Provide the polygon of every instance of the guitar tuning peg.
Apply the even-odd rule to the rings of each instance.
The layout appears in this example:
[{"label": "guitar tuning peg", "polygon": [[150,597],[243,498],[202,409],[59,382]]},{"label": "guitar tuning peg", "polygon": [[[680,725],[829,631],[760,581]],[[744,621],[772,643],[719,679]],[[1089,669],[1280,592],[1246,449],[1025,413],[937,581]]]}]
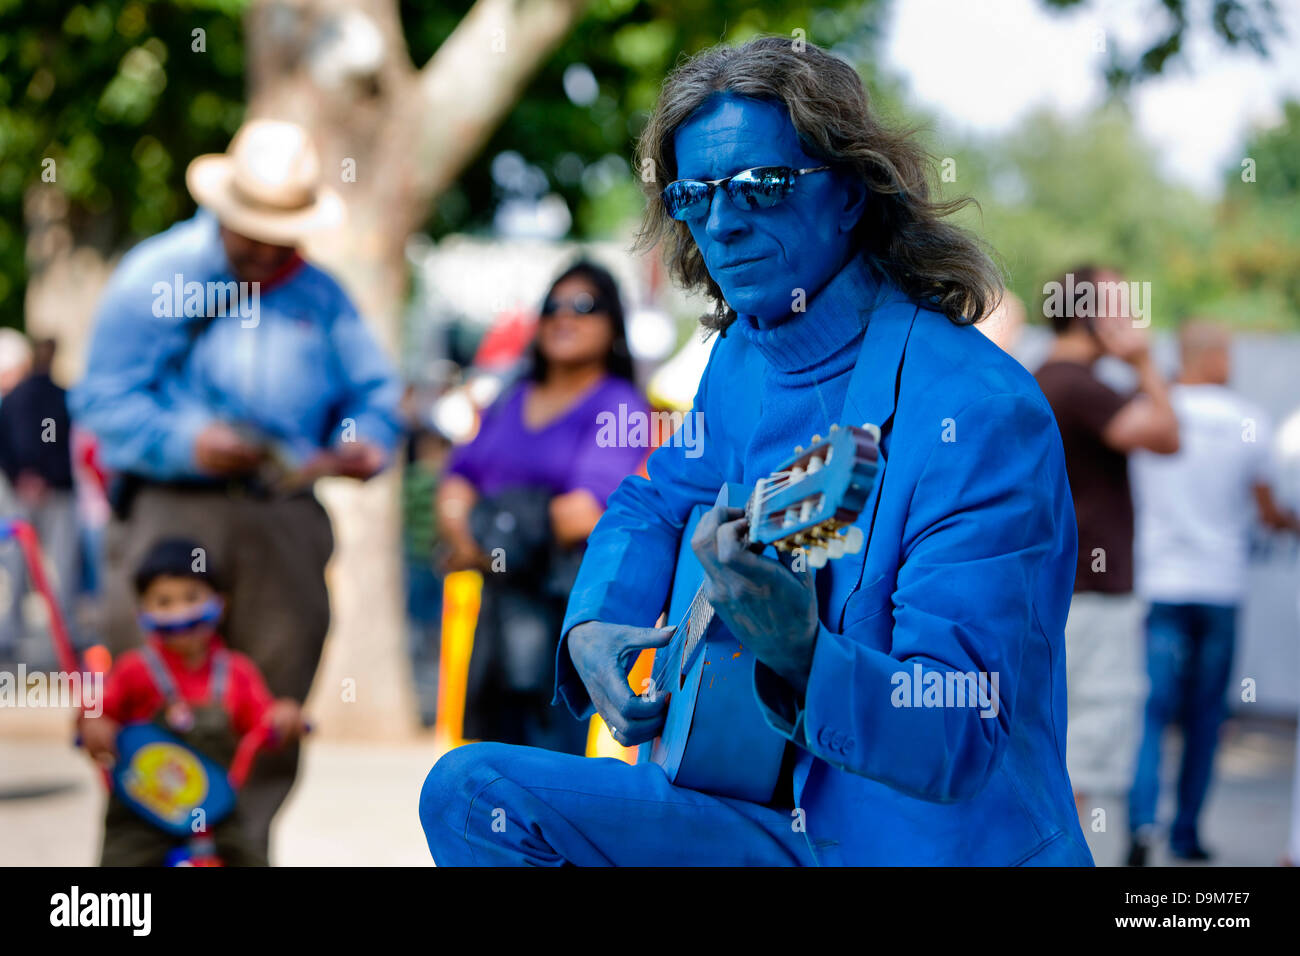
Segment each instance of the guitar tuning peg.
[{"label": "guitar tuning peg", "polygon": [[880,429],[877,425],[870,423],[864,423],[861,427],[862,429],[870,434],[873,440],[878,443],[880,441],[881,433]]},{"label": "guitar tuning peg", "polygon": [[822,568],[827,564],[829,555],[826,548],[819,545],[807,548],[806,552],[808,565],[813,568],[818,569]]},{"label": "guitar tuning peg", "polygon": [[832,433],[839,431],[839,425],[833,423],[828,430]]},{"label": "guitar tuning peg", "polygon": [[861,527],[854,525],[850,525],[843,537],[845,553],[852,554],[856,554],[862,549],[864,542],[864,537]]},{"label": "guitar tuning peg", "polygon": [[798,455],[802,454],[804,450],[802,445],[796,445],[794,449],[794,455]]},{"label": "guitar tuning peg", "polygon": [[826,551],[830,559],[840,559],[845,553],[845,542],[842,536],[837,535],[833,535],[826,541]]},{"label": "guitar tuning peg", "polygon": [[814,434],[812,437],[811,442],[815,445],[821,441],[821,437],[820,434]]}]

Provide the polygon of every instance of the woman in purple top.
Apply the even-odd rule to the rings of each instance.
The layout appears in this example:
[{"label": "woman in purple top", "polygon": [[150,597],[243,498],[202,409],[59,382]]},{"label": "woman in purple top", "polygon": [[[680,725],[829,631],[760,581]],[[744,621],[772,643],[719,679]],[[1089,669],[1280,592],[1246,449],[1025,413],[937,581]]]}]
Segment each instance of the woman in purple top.
[{"label": "woman in purple top", "polygon": [[638,468],[650,449],[607,441],[624,433],[649,434],[650,430],[609,429],[607,422],[633,421],[649,412],[634,384],[617,284],[605,269],[581,260],[556,278],[541,307],[529,376],[511,388],[485,413],[477,437],[453,454],[438,493],[439,527],[447,549],[445,570],[477,569],[484,572],[484,588],[467,691],[465,736],[583,753],[586,729],[560,708],[550,708],[555,648],[567,593],[583,547],[618,482]]}]

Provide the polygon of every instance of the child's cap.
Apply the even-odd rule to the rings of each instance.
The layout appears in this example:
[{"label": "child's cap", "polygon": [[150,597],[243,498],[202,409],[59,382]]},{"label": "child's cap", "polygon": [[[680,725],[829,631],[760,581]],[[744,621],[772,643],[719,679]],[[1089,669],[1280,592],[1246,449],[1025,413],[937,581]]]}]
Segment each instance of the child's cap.
[{"label": "child's cap", "polygon": [[142,595],[154,580],[163,576],[195,578],[201,580],[214,590],[220,590],[217,578],[207,551],[204,547],[192,539],[176,537],[157,540],[147,553],[136,570],[133,581],[137,596]]}]

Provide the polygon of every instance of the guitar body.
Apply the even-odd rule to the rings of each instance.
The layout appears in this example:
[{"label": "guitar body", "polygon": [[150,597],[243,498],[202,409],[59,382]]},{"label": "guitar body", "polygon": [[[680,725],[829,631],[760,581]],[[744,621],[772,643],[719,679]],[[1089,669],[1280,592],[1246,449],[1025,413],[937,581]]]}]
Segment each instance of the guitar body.
[{"label": "guitar body", "polygon": [[[655,653],[655,692],[670,694],[667,716],[660,736],[642,748],[676,786],[763,803],[771,799],[780,770],[786,740],[769,726],[754,696],[753,683],[755,657],[730,634],[721,619],[713,618],[693,648],[688,648],[686,621],[697,590],[704,581],[703,571],[689,544],[696,525],[708,507],[696,507],[683,533],[674,580],[668,620],[679,627],[670,645]],[[740,486],[729,486],[721,494],[742,505],[747,495]]]}]

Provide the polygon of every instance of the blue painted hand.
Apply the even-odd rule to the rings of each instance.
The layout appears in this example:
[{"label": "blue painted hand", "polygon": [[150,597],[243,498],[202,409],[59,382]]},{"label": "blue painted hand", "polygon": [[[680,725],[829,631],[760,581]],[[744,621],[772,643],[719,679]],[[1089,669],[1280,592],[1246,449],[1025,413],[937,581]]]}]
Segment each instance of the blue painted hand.
[{"label": "blue painted hand", "polygon": [[795,573],[781,563],[751,551],[745,544],[746,519],[742,510],[717,506],[700,519],[691,543],[693,551],[705,570],[705,595],[734,636],[762,662],[790,683],[801,696],[806,689],[818,631],[818,605],[811,572]]},{"label": "blue painted hand", "polygon": [[632,691],[628,681],[629,672],[642,649],[667,646],[675,628],[646,628],[592,621],[575,626],[568,632],[567,643],[570,657],[591,698],[592,703],[607,725],[616,741],[625,746],[632,746],[652,739],[663,725],[668,700],[666,695],[639,696]]}]

